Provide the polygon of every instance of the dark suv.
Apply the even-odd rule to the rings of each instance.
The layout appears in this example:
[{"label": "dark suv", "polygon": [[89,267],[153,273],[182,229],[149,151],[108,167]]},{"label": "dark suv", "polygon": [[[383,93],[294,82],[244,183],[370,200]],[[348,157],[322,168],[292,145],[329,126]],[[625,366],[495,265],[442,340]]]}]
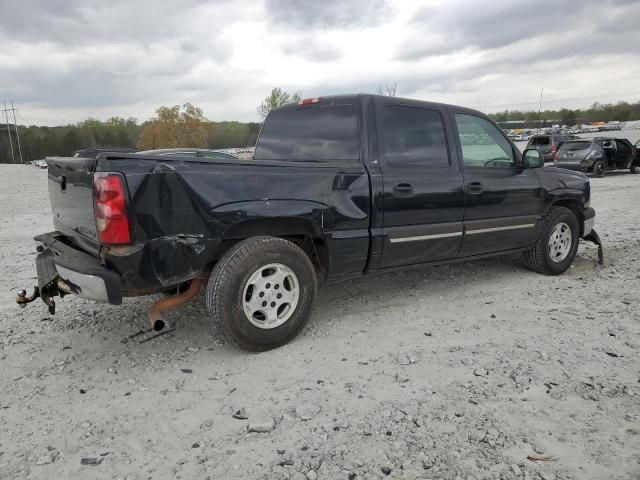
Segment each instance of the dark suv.
[{"label": "dark suv", "polygon": [[626,139],[602,137],[598,137],[591,139],[574,140],[564,143],[558,151],[554,159],[554,166],[574,170],[592,173],[596,176],[601,177],[608,171],[620,169],[628,169],[633,173],[640,173],[640,160],[636,154],[636,148]]},{"label": "dark suv", "polygon": [[579,138],[578,136],[567,134],[538,134],[530,137],[527,144],[526,149],[535,148],[542,155],[544,162],[550,162],[554,160],[554,157],[559,148],[567,141]]}]

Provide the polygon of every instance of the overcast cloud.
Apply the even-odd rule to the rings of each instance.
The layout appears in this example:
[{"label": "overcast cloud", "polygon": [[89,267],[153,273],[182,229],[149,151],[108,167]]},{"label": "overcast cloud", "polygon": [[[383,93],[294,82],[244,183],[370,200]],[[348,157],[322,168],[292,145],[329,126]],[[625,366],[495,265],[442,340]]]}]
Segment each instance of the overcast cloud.
[{"label": "overcast cloud", "polygon": [[54,125],[77,122],[89,116],[102,119],[115,115],[146,120],[158,106],[191,102],[201,107],[211,120],[258,121],[256,106],[275,85],[310,97],[341,93],[375,92],[377,85],[396,82],[400,96],[461,104],[489,112],[513,108],[536,109],[540,90],[544,86],[543,108],[582,107],[594,102],[640,101],[640,0],[526,1],[493,1],[461,0],[435,1],[335,0],[311,1],[297,0],[137,0],[0,0],[0,100],[12,98],[19,108],[20,123]]}]

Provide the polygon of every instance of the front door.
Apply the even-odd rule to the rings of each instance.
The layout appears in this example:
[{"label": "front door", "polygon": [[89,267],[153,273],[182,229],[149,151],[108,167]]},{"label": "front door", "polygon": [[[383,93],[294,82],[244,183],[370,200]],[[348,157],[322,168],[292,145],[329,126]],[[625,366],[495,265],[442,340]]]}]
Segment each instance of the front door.
[{"label": "front door", "polygon": [[470,256],[519,248],[529,245],[533,241],[536,221],[542,204],[540,182],[535,169],[523,169],[518,166],[515,148],[499,128],[485,118],[468,113],[455,113],[455,123],[460,143],[460,152],[465,186],[466,208],[464,218],[464,235],[460,256]]},{"label": "front door", "polygon": [[381,156],[383,181],[384,241],[379,267],[385,268],[453,258],[457,256],[462,241],[464,205],[463,181],[461,172],[451,161],[442,112],[437,105],[432,108],[423,105],[399,104],[394,99],[377,110],[378,133]]}]

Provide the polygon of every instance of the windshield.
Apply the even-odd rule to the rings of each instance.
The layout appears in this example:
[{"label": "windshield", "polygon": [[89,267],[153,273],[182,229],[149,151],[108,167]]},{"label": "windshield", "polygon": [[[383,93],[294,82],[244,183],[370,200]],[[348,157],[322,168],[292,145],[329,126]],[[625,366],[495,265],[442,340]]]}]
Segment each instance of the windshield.
[{"label": "windshield", "polygon": [[530,145],[535,146],[546,146],[550,144],[550,137],[546,136],[535,136],[537,137],[533,137],[530,141]]},{"label": "windshield", "polygon": [[568,142],[562,145],[561,150],[566,151],[571,151],[584,150],[589,148],[592,142],[588,141],[579,141],[577,142]]}]

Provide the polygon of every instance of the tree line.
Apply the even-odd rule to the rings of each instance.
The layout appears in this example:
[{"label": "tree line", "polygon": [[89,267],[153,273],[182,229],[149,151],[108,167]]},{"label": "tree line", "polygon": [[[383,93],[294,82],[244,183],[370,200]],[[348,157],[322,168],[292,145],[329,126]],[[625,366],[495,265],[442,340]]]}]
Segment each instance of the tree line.
[{"label": "tree line", "polygon": [[[103,148],[118,147],[136,148],[141,150],[148,149],[182,147],[194,147],[215,149],[254,146],[259,132],[260,123],[246,123],[231,121],[213,122],[206,119],[202,114],[202,110],[189,104],[183,106],[159,107],[154,118],[141,124],[136,119],[115,117],[102,121],[91,118],[73,125],[51,127],[18,125],[23,162],[27,162],[51,156],[73,156],[76,150],[93,147]],[[11,147],[6,125],[0,123],[0,163],[20,163],[15,131],[11,125],[11,136],[14,153],[12,162]]]},{"label": "tree line", "polygon": [[606,104],[595,102],[589,108],[583,109],[570,109],[564,108],[557,110],[531,111],[507,110],[489,115],[497,122],[512,121],[524,121],[525,123],[534,124],[541,121],[556,121],[566,125],[571,126],[581,123],[620,121],[640,120],[640,102],[630,103],[622,101],[615,103],[606,103]]}]

